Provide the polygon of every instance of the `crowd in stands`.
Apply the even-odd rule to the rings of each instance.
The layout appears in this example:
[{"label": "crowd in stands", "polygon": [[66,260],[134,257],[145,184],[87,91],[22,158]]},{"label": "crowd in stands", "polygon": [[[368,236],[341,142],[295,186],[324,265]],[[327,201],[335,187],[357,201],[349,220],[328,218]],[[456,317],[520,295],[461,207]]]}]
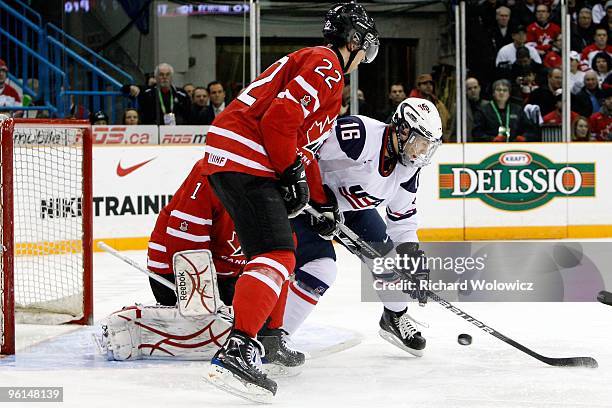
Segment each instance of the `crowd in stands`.
[{"label": "crowd in stands", "polygon": [[[482,0],[467,3],[467,53],[468,79],[466,83],[468,141],[540,141],[546,129],[556,129],[559,135],[562,115],[562,60],[561,5],[559,0]],[[612,0],[569,0],[568,5],[572,20],[570,34],[570,66],[571,124],[572,140],[585,141],[612,141]]]},{"label": "crowd in stands", "polygon": [[[541,141],[545,132],[556,132],[557,139],[562,141],[561,128],[563,112],[562,42],[560,0],[472,0],[467,2],[467,59],[468,77],[465,84],[467,129],[466,141],[471,142],[486,142]],[[569,90],[571,98],[571,139],[578,141],[612,141],[612,0],[569,0],[568,6],[571,13]],[[128,84],[121,90],[135,108],[126,109],[122,117],[122,124],[191,125],[210,125],[229,102],[223,83],[214,80],[206,85],[187,83],[181,87],[174,83],[174,69],[170,64],[160,63],[142,85]],[[456,114],[451,114],[441,99],[452,100],[441,85],[440,75],[425,72],[418,74],[412,88],[400,81],[391,83],[388,90],[388,104],[375,110],[367,101],[363,91],[358,90],[359,112],[388,123],[400,102],[407,97],[427,98],[439,109],[445,142],[455,141]],[[8,66],[0,59],[0,106],[22,105],[19,94],[7,82]],[[77,103],[72,103],[71,114],[75,118],[90,117],[91,123],[109,123],[105,112],[90,113]],[[350,87],[346,84],[340,116],[350,114]]]}]

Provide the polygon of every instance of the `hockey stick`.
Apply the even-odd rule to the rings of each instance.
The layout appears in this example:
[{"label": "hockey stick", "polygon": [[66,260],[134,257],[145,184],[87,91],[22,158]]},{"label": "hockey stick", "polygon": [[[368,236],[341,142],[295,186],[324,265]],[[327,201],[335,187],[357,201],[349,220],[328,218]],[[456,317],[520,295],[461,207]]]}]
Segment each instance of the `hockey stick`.
[{"label": "hockey stick", "polygon": [[130,258],[123,255],[119,253],[119,252],[102,241],[98,242],[98,247],[107,252],[131,266],[137,270],[143,273],[152,279],[172,290],[176,293],[176,285],[163,278],[158,275],[151,272]]},{"label": "hockey stick", "polygon": [[[458,308],[432,291],[427,291],[427,296],[435,301],[448,310],[461,317],[487,333],[512,346],[538,360],[552,366],[569,367],[579,367],[598,368],[598,363],[593,357],[578,357],[560,358],[546,357],[532,350],[479,321],[467,313]],[[360,238],[357,234],[344,224],[339,224],[336,237],[349,251],[358,256],[363,262],[365,257],[383,257],[380,253],[366,242]],[[324,216],[314,209],[309,207],[305,210],[313,216],[319,219]],[[395,272],[402,275],[399,271]]]}]

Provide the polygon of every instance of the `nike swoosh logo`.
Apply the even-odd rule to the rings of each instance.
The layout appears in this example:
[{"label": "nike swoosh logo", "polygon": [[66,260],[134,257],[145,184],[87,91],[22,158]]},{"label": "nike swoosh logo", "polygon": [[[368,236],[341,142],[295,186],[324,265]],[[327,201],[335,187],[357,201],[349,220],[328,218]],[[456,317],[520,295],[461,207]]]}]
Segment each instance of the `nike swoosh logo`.
[{"label": "nike swoosh logo", "polygon": [[156,157],[153,158],[145,161],[129,167],[123,168],[120,161],[117,166],[116,172],[119,177],[124,177],[138,169],[147,164],[156,158]]}]

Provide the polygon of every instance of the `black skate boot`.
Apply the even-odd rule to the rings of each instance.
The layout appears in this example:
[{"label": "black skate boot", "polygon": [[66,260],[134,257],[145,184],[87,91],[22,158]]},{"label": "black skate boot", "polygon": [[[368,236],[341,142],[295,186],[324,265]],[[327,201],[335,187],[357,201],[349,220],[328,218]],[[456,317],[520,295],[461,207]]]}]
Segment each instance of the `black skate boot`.
[{"label": "black skate boot", "polygon": [[212,360],[206,379],[218,388],[243,398],[257,402],[270,402],[277,389],[277,384],[263,373],[261,367],[261,356],[265,354],[263,346],[256,340],[235,329],[229,337],[223,347],[219,349]]},{"label": "black skate boot", "polygon": [[381,337],[390,343],[418,357],[423,355],[426,344],[426,340],[414,326],[417,323],[406,313],[407,309],[401,312],[394,312],[385,308],[379,323],[381,329],[379,333]]},{"label": "black skate boot", "polygon": [[258,339],[265,348],[265,355],[262,359],[263,366],[266,373],[270,376],[274,378],[294,376],[301,373],[305,360],[305,354],[291,348],[288,333],[281,329],[271,329],[263,327],[258,334]]}]

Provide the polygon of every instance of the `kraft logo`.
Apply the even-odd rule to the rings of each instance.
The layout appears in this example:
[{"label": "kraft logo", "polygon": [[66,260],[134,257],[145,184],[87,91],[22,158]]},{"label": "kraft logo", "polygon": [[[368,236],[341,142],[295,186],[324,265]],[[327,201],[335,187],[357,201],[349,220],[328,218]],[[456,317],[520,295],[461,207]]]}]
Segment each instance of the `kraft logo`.
[{"label": "kraft logo", "polygon": [[116,172],[119,177],[124,177],[147,164],[156,158],[156,157],[150,159],[145,161],[129,167],[125,167],[125,168],[121,166],[121,160],[118,164],[117,167]]}]

